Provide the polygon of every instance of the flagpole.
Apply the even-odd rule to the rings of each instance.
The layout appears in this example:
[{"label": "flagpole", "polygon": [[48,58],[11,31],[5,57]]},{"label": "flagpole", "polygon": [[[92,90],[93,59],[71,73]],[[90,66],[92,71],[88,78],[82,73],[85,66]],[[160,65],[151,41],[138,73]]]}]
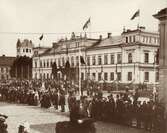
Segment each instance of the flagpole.
[{"label": "flagpole", "polygon": [[[90,32],[89,35],[91,39],[91,34],[92,28],[91,21],[90,22]],[[91,20],[91,16],[90,19]]]}]

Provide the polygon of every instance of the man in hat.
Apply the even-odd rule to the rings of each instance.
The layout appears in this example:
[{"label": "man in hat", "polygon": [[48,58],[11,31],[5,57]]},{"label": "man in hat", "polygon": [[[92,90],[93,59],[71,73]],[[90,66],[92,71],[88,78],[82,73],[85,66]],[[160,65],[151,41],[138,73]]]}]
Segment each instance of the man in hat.
[{"label": "man in hat", "polygon": [[8,116],[1,114],[0,115],[0,132],[3,133],[8,133],[7,128],[7,124],[5,122],[8,117]]}]

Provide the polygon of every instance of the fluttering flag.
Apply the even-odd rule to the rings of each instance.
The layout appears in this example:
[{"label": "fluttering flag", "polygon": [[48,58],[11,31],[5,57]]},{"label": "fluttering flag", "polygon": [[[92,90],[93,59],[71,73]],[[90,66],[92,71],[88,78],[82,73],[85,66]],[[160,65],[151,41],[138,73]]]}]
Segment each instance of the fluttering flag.
[{"label": "fluttering flag", "polygon": [[136,17],[140,16],[140,10],[138,9],[131,18],[131,20],[135,19]]},{"label": "fluttering flag", "polygon": [[43,33],[39,38],[39,40],[42,40],[43,38]]},{"label": "fluttering flag", "polygon": [[87,29],[91,21],[90,22],[90,17],[86,22],[83,27],[83,30]]},{"label": "fluttering flag", "polygon": [[80,55],[80,60],[81,64],[85,64],[85,62],[82,55],[81,57]]}]

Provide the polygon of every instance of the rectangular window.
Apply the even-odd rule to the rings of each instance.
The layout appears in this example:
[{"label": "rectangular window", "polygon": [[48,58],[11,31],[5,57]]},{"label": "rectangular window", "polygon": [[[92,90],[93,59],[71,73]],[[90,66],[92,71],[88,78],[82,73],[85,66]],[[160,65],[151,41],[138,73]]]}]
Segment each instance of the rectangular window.
[{"label": "rectangular window", "polygon": [[100,54],[98,57],[98,65],[101,65],[102,64],[102,60]]},{"label": "rectangular window", "polygon": [[81,80],[84,80],[84,73],[82,71],[81,76]]},{"label": "rectangular window", "polygon": [[105,72],[104,75],[104,80],[107,81],[108,79],[108,73]]},{"label": "rectangular window", "polygon": [[149,38],[149,43],[151,43],[152,37]]},{"label": "rectangular window", "polygon": [[144,53],[144,63],[149,63],[149,53]]},{"label": "rectangular window", "polygon": [[154,42],[156,45],[156,37],[154,37]]},{"label": "rectangular window", "polygon": [[28,53],[28,49],[26,49],[27,54]]},{"label": "rectangular window", "polygon": [[148,43],[148,37],[146,37],[146,43]]},{"label": "rectangular window", "polygon": [[92,56],[92,65],[96,65],[96,56]]},{"label": "rectangular window", "polygon": [[98,81],[101,81],[101,73],[98,73]]},{"label": "rectangular window", "polygon": [[90,56],[88,56],[87,59],[87,65],[90,66]]},{"label": "rectangular window", "polygon": [[110,75],[110,80],[113,81],[114,79],[114,72],[111,72]]},{"label": "rectangular window", "polygon": [[35,60],[35,68],[37,68],[37,62]]},{"label": "rectangular window", "polygon": [[117,54],[117,63],[120,64],[122,63],[122,54]]},{"label": "rectangular window", "polygon": [[126,43],[128,43],[128,37],[126,37]]},{"label": "rectangular window", "polygon": [[76,56],[76,65],[79,66],[79,56]]},{"label": "rectangular window", "polygon": [[2,74],[4,72],[4,68],[2,66],[1,70]]},{"label": "rectangular window", "polygon": [[143,35],[143,42],[145,42],[145,37]]},{"label": "rectangular window", "polygon": [[40,61],[40,67],[42,67],[42,61]]},{"label": "rectangular window", "polygon": [[128,81],[131,81],[132,79],[132,72],[128,72]]},{"label": "rectangular window", "polygon": [[148,82],[149,80],[149,72],[145,72],[144,75],[144,81]]},{"label": "rectangular window", "polygon": [[96,78],[96,73],[92,73],[92,79],[95,80]]},{"label": "rectangular window", "polygon": [[52,67],[52,59],[50,62],[50,66]]},{"label": "rectangular window", "polygon": [[42,73],[40,73],[40,79],[42,79]]},{"label": "rectangular window", "polygon": [[10,72],[9,71],[9,68],[6,67],[6,73]]},{"label": "rectangular window", "polygon": [[105,65],[108,64],[108,55],[104,55],[104,63]]},{"label": "rectangular window", "polygon": [[35,79],[37,79],[37,73],[35,73]]},{"label": "rectangular window", "polygon": [[114,54],[111,54],[111,64],[114,64]]},{"label": "rectangular window", "polygon": [[120,81],[121,81],[121,72],[117,72],[117,80]]},{"label": "rectangular window", "polygon": [[132,53],[129,53],[128,56],[128,63],[132,63]]},{"label": "rectangular window", "polygon": [[43,67],[45,68],[45,60],[43,63]]},{"label": "rectangular window", "polygon": [[49,61],[47,61],[47,67],[49,67]]},{"label": "rectangular window", "polygon": [[155,81],[158,82],[159,80],[159,72],[156,72],[155,79],[156,77]]},{"label": "rectangular window", "polygon": [[87,73],[87,78],[90,79],[90,73]]},{"label": "rectangular window", "polygon": [[74,66],[74,57],[72,55],[71,60],[71,66]]}]

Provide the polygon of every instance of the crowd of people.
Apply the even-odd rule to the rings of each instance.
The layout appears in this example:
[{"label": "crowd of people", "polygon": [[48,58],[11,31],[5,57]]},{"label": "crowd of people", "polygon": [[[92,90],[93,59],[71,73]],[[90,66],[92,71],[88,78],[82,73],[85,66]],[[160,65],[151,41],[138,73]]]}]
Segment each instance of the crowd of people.
[{"label": "crowd of people", "polygon": [[39,81],[35,80],[37,81],[31,80],[33,81],[11,81],[6,83],[1,84],[0,89],[0,99],[1,101],[5,101],[13,103],[27,104],[29,105],[36,106],[40,105],[43,108],[48,108],[52,106],[52,105],[56,108],[54,109],[58,109],[59,104],[61,108],[62,113],[63,112],[65,111],[65,91],[63,87],[59,87],[56,83],[49,81],[48,81],[43,84],[39,79]]},{"label": "crowd of people", "polygon": [[65,86],[64,82],[58,84],[57,82],[49,81],[42,83],[42,81],[30,81],[11,81],[0,85],[0,100],[3,101],[26,104],[34,106],[40,106],[43,108],[50,108],[52,105],[57,110],[60,108],[63,113],[67,104],[67,106],[70,112],[70,120],[76,119],[81,117],[85,118],[89,117],[96,120],[112,122],[125,125],[134,127],[141,128],[152,131],[162,131],[164,126],[163,112],[164,110],[163,106],[155,101],[150,100],[148,101],[138,101],[139,96],[137,92],[133,95],[128,93],[128,89],[126,92],[122,93],[113,94],[112,92],[106,97],[103,96],[103,92],[100,88],[94,89],[88,89],[86,95],[79,97],[76,93],[76,89],[69,86]]}]

